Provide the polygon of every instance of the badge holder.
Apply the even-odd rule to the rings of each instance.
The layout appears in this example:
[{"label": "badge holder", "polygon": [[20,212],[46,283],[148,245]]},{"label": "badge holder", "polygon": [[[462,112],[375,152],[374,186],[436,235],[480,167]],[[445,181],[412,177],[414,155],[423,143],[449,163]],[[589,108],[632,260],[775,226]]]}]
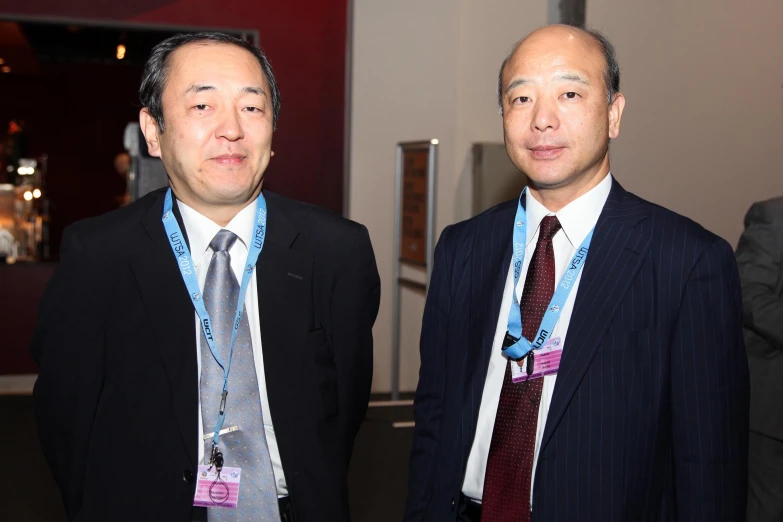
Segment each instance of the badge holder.
[{"label": "badge holder", "polygon": [[238,504],[241,475],[241,468],[223,467],[224,460],[223,455],[218,446],[213,444],[209,466],[203,465],[198,466],[198,477],[194,502],[194,506],[205,507],[236,508]]}]

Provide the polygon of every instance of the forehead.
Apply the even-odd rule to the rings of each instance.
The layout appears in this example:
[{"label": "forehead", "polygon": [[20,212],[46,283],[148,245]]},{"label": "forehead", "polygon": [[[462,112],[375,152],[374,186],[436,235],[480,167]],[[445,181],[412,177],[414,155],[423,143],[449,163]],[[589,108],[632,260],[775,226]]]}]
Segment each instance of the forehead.
[{"label": "forehead", "polygon": [[601,78],[607,65],[599,43],[590,35],[574,28],[558,27],[550,27],[533,33],[520,43],[512,55],[504,71],[504,77],[506,81],[519,76],[547,76],[558,72],[573,71],[579,72],[591,78]]},{"label": "forehead", "polygon": [[168,68],[166,82],[166,90],[170,86],[190,85],[194,83],[217,84],[228,82],[237,82],[252,85],[266,85],[266,79],[258,59],[247,50],[236,45],[220,43],[203,43],[199,42],[184,45],[172,52],[168,59]]}]

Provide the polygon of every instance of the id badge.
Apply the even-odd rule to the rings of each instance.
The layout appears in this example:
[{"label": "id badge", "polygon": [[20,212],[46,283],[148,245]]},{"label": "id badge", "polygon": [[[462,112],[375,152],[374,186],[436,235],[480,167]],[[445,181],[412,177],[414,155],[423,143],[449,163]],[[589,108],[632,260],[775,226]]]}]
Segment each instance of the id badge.
[{"label": "id badge", "polygon": [[561,337],[549,339],[540,349],[535,350],[533,371],[529,376],[526,371],[527,365],[523,362],[522,367],[513,361],[511,365],[512,381],[518,383],[543,377],[547,375],[556,374],[558,371],[563,348],[561,342]]},{"label": "id badge", "polygon": [[241,468],[224,467],[220,473],[220,477],[214,467],[210,470],[208,465],[199,465],[198,470],[196,491],[193,505],[199,507],[205,507],[236,508],[238,503],[241,474]]}]

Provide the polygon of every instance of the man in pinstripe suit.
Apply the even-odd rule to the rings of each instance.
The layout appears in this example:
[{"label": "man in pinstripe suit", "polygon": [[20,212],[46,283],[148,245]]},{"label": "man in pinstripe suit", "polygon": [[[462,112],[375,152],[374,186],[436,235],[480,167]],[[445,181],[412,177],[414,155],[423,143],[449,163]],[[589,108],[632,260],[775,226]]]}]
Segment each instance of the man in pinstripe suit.
[{"label": "man in pinstripe suit", "polygon": [[619,91],[619,70],[612,45],[600,34],[565,26],[548,26],[524,38],[501,66],[498,91],[508,156],[530,181],[521,199],[501,204],[474,218],[445,228],[438,244],[422,327],[420,380],[417,390],[406,521],[531,521],[540,522],[741,521],[745,514],[747,477],[748,369],[743,345],[740,286],[731,246],[694,222],[625,191],[609,172],[609,140],[617,136],[626,99]]}]

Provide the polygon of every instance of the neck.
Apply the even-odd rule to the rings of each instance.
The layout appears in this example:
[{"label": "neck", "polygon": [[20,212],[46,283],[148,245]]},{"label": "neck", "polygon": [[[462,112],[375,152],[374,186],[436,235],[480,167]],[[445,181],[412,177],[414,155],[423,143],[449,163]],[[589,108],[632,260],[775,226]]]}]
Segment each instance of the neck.
[{"label": "neck", "polygon": [[225,207],[223,206],[220,207],[206,208],[191,207],[221,227],[225,227],[241,210],[247,206],[247,203],[240,206]]},{"label": "neck", "polygon": [[591,190],[603,181],[609,173],[609,166],[607,161],[605,168],[601,168],[593,175],[583,179],[580,179],[566,185],[554,186],[543,186],[532,181],[529,181],[528,188],[529,192],[549,211],[555,213]]},{"label": "neck", "polygon": [[219,204],[213,205],[196,200],[189,200],[189,198],[182,198],[174,192],[174,194],[178,200],[212,221],[221,227],[226,227],[234,217],[241,211],[257,199],[260,190],[246,201],[234,204]]}]

